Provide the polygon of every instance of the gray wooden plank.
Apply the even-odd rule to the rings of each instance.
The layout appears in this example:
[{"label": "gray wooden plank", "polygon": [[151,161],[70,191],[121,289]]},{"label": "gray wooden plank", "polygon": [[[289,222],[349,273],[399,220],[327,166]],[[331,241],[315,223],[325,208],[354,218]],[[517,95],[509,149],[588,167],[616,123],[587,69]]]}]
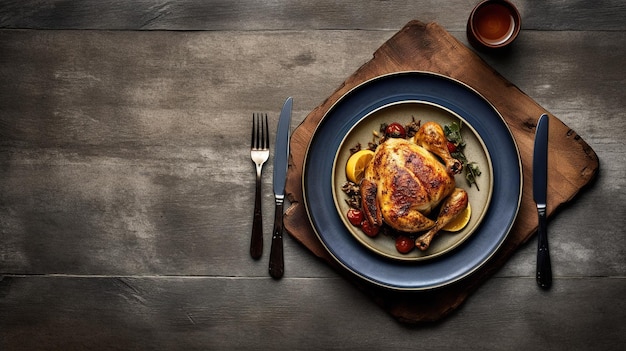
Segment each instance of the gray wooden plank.
[{"label": "gray wooden plank", "polygon": [[[82,0],[54,0],[45,2],[30,0],[5,0],[0,3],[0,28],[61,29],[167,30],[238,30],[353,29],[377,30],[382,29],[398,29],[412,18],[427,22],[436,21],[448,29],[458,31],[464,30],[470,11],[477,2],[456,0],[443,2],[434,0],[396,1],[309,1],[305,0],[291,1],[204,1],[194,0],[173,2],[160,0],[114,1]],[[521,13],[524,29],[552,30],[625,30],[626,26],[623,20],[626,10],[625,4],[619,0],[604,1],[599,4],[595,2],[559,0],[541,1],[515,1]]]},{"label": "gray wooden plank", "polygon": [[597,350],[619,350],[626,340],[626,311],[622,297],[626,290],[625,279],[596,278],[592,279],[558,279],[555,289],[547,293],[537,288],[533,279],[511,278],[492,279],[444,323],[409,327],[403,327],[342,279],[284,279],[278,282],[270,278],[130,277],[108,277],[27,276],[23,277],[5,277],[0,283],[0,348],[10,350],[73,349],[168,349],[325,350],[438,349],[470,349],[491,350],[514,349],[552,350],[556,349]]},{"label": "gray wooden plank", "polygon": [[[295,115],[296,122],[317,105],[350,74],[370,58],[372,54],[395,31],[365,32],[358,31],[221,33],[217,32],[150,32],[0,31],[0,76],[4,83],[1,88],[3,127],[0,131],[3,141],[35,143],[41,147],[94,144],[103,145],[109,144],[134,146],[138,143],[150,145],[174,142],[179,145],[216,145],[240,132],[237,128],[215,128],[227,118],[238,125],[248,122],[250,110],[276,111],[286,93],[300,93]],[[524,32],[508,56],[481,54],[496,70],[544,106],[555,113],[587,139],[588,120],[607,119],[611,123],[621,123],[621,94],[617,87],[625,81],[625,73],[621,68],[625,39],[621,33],[566,32],[554,33]],[[177,122],[194,128],[176,128]],[[610,134],[598,133],[605,139]],[[104,131],[110,137],[102,139]],[[462,34],[454,34],[464,41]]]},{"label": "gray wooden plank", "polygon": [[[331,93],[348,76],[369,58],[394,31],[216,32],[0,31],[0,136],[0,253],[1,273],[136,274],[178,274],[232,276],[266,276],[262,262],[253,262],[247,257],[253,189],[253,167],[248,155],[250,114],[255,111],[268,111],[272,125],[277,122],[278,110],[285,96],[295,96],[294,126]],[[590,143],[601,159],[601,173],[593,188],[552,220],[550,227],[556,275],[563,276],[623,276],[626,267],[622,259],[625,239],[618,229],[626,225],[623,164],[623,141],[614,131],[626,129],[622,87],[625,79],[622,61],[626,39],[621,33],[597,32],[523,33],[510,56],[481,55],[497,70],[567,124]],[[295,243],[287,240],[287,276],[326,276],[330,272]],[[507,276],[532,276],[534,269],[534,249],[530,243],[500,274]],[[272,218],[271,163],[265,167],[264,186],[265,228],[269,234]]]},{"label": "gray wooden plank", "polygon": [[413,13],[421,13],[423,17],[430,18],[438,17],[460,28],[472,7],[470,3],[458,1],[443,5],[446,11],[441,11],[442,4],[433,9],[433,1],[403,2],[390,2],[362,1],[357,3],[328,1],[229,1],[194,1],[176,2],[143,0],[130,3],[122,1],[54,1],[45,6],[27,2],[5,1],[0,7],[0,27],[9,28],[97,29],[220,30],[311,29],[375,29],[399,27],[412,18]]}]

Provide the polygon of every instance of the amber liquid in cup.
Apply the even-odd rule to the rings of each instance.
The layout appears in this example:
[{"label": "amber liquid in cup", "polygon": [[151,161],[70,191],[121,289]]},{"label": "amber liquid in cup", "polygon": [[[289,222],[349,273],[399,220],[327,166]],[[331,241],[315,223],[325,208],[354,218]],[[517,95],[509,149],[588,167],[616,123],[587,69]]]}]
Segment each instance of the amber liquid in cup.
[{"label": "amber liquid in cup", "polygon": [[498,45],[507,41],[512,35],[515,29],[515,21],[509,9],[502,4],[492,3],[481,7],[474,15],[474,23],[476,34],[480,37],[479,39],[489,45]]}]

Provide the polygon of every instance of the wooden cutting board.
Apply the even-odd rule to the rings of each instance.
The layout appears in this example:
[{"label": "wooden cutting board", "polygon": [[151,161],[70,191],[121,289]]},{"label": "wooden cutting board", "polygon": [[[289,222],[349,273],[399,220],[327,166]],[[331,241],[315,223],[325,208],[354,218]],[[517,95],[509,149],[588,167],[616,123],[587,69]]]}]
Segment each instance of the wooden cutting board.
[{"label": "wooden cutting board", "polygon": [[[372,59],[357,70],[325,101],[313,110],[295,130],[291,139],[291,155],[286,188],[291,205],[286,212],[284,221],[287,232],[322,260],[328,263],[385,310],[400,321],[414,323],[439,320],[462,304],[471,293],[497,271],[518,248],[536,233],[537,227],[536,207],[532,197],[532,154],[536,121],[542,113],[550,114],[549,151],[550,162],[560,166],[549,168],[548,215],[552,214],[557,207],[573,199],[578,192],[593,179],[599,168],[598,158],[594,151],[573,131],[499,74],[472,51],[437,24],[411,21],[377,50]],[[508,237],[500,249],[490,261],[469,277],[450,285],[430,291],[400,292],[373,285],[353,275],[337,263],[325,249],[315,234],[308,219],[303,201],[301,181],[304,159],[308,144],[317,125],[331,106],[343,95],[357,85],[379,75],[408,70],[430,71],[452,77],[474,88],[495,106],[507,122],[519,148],[523,172],[523,194],[518,217]]]}]

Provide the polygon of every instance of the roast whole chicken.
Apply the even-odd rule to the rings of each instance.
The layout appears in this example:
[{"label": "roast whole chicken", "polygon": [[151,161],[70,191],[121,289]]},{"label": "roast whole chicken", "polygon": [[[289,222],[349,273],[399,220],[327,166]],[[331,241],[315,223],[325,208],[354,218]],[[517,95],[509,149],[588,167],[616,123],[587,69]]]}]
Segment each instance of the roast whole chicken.
[{"label": "roast whole chicken", "polygon": [[[367,167],[360,187],[363,211],[367,220],[374,226],[381,226],[383,222],[398,231],[410,233],[425,232],[416,239],[416,246],[421,250],[426,250],[437,232],[464,210],[468,203],[467,191],[456,187],[454,175],[462,171],[462,163],[451,156],[447,146],[447,140],[441,126],[434,122],[428,122],[422,125],[414,137],[409,140],[401,138],[388,138],[378,146],[372,159]],[[436,220],[429,218],[429,214],[441,204]]]}]

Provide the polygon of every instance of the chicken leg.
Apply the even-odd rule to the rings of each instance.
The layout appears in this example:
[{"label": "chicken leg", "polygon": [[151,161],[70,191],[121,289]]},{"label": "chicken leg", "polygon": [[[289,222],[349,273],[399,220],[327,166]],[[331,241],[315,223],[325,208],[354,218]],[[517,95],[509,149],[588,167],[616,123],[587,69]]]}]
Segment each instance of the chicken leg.
[{"label": "chicken leg", "polygon": [[447,146],[447,140],[441,125],[435,122],[427,122],[421,126],[414,138],[415,143],[440,157],[445,163],[448,173],[452,175],[459,174],[462,170],[463,165],[460,161],[452,157]]},{"label": "chicken leg", "polygon": [[468,195],[466,191],[460,188],[455,188],[448,198],[443,202],[435,224],[431,229],[416,239],[415,244],[416,247],[423,251],[427,250],[434,236],[444,227],[458,216],[468,205]]}]

